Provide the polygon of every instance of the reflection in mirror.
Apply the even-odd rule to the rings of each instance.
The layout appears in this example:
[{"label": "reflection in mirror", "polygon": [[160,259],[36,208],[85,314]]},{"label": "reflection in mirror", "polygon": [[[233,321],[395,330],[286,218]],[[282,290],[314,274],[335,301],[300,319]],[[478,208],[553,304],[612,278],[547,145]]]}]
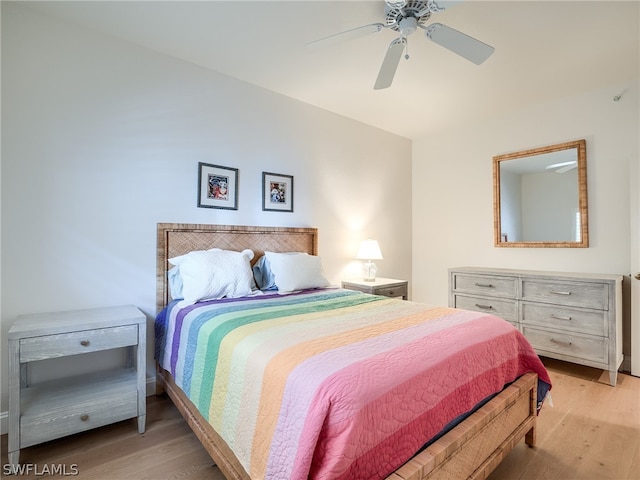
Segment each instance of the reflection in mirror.
[{"label": "reflection in mirror", "polygon": [[501,247],[588,247],[588,230],[586,168],[586,140],[571,142],[507,154],[494,157],[494,225],[495,245]]}]

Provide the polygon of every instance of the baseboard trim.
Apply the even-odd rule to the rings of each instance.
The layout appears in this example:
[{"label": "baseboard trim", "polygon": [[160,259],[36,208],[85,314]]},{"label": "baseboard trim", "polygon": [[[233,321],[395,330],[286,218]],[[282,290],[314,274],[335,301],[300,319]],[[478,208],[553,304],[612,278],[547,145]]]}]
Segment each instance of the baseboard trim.
[{"label": "baseboard trim", "polygon": [[630,372],[631,370],[631,357],[627,355],[624,355],[622,364],[620,370],[624,372]]},{"label": "baseboard trim", "polygon": [[[0,435],[4,435],[8,433],[8,413],[8,411],[0,412]],[[150,396],[155,395],[156,387],[156,380],[155,376],[146,378],[146,397]]]}]

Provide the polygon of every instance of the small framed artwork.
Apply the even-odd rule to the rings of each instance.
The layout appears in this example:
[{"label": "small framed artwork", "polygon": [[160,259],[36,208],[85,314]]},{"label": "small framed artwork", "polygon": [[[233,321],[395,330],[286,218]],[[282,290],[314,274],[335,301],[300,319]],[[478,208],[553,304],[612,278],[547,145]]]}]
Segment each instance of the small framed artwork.
[{"label": "small framed artwork", "polygon": [[262,211],[270,211],[293,212],[293,176],[267,172],[262,172],[263,182],[263,200]]},{"label": "small framed artwork", "polygon": [[238,190],[238,169],[199,162],[198,183],[199,187],[198,200],[198,207],[237,210]]}]

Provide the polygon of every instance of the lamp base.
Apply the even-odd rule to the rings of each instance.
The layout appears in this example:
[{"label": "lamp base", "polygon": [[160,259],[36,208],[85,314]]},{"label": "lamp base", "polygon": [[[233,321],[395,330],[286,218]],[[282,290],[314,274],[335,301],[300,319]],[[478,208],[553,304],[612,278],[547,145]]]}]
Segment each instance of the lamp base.
[{"label": "lamp base", "polygon": [[362,272],[363,280],[369,282],[374,282],[376,278],[377,268],[376,264],[370,261],[363,263]]}]

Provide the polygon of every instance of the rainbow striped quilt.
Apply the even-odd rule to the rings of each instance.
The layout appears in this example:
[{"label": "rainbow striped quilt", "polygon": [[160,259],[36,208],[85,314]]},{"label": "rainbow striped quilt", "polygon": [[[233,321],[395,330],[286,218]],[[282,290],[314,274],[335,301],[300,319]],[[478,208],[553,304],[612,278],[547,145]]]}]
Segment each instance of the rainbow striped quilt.
[{"label": "rainbow striped quilt", "polygon": [[323,289],[287,295],[268,295],[204,302],[180,310],[172,302],[156,319],[156,357],[162,365],[229,446],[252,479],[383,479],[417,452],[448,423],[529,370],[536,372],[547,387],[551,384],[547,372],[527,340],[509,322],[481,313],[427,305],[339,289]]}]

